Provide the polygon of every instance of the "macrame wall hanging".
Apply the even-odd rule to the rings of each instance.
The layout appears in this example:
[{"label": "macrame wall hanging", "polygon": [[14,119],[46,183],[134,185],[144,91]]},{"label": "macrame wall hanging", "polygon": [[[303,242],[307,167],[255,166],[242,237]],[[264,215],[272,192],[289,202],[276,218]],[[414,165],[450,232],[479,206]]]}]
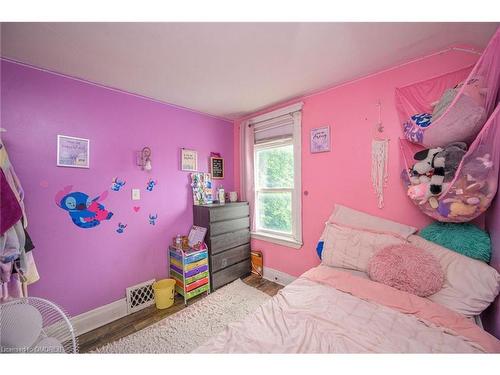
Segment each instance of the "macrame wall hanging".
[{"label": "macrame wall hanging", "polygon": [[[372,185],[376,195],[377,195],[377,200],[378,208],[383,208],[384,204],[384,187],[386,186],[388,178],[388,166],[389,144],[389,139],[385,138],[375,137],[372,141],[372,156],[371,175]],[[376,128],[379,133],[383,133],[384,129],[382,125],[381,116],[381,104],[380,101],[377,105],[379,110],[379,119]]]}]

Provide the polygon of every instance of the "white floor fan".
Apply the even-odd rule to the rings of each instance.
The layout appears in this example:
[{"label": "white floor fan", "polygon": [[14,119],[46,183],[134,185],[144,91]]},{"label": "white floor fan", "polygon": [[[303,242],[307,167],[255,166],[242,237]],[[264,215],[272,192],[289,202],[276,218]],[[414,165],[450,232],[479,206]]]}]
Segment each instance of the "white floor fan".
[{"label": "white floor fan", "polygon": [[47,300],[35,297],[17,299],[0,304],[0,353],[78,353],[78,344],[76,335],[68,316],[55,304]]}]

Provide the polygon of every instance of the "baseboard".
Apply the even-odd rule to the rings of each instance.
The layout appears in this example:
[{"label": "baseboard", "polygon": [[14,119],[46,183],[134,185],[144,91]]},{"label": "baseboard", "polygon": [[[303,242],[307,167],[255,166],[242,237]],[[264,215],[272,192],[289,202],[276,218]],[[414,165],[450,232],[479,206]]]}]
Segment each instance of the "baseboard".
[{"label": "baseboard", "polygon": [[71,323],[72,323],[77,335],[83,334],[127,315],[127,305],[126,298],[124,298],[111,303],[86,312],[71,318]]},{"label": "baseboard", "polygon": [[281,285],[285,286],[289,284],[294,281],[297,277],[288,274],[269,267],[264,267],[263,270],[263,278],[274,282]]}]

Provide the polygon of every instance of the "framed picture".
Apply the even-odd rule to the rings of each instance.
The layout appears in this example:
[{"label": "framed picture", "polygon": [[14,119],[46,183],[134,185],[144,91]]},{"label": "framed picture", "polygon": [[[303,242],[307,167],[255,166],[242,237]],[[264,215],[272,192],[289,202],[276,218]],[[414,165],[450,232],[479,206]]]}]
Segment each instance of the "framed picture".
[{"label": "framed picture", "polygon": [[62,135],[57,135],[57,166],[79,168],[89,168],[90,149],[90,143],[89,139],[80,138]]},{"label": "framed picture", "polygon": [[181,170],[184,171],[197,171],[197,151],[185,149],[181,149]]},{"label": "framed picture", "polygon": [[212,189],[212,181],[210,173],[203,173],[197,172],[195,173],[191,173],[191,185],[193,193],[193,201],[194,205],[198,205],[209,204],[213,202]]},{"label": "framed picture", "polygon": [[212,177],[212,179],[223,179],[224,177],[224,159],[220,157],[211,157],[210,160],[210,170]]},{"label": "framed picture", "polygon": [[311,129],[310,140],[310,149],[311,153],[315,153],[326,152],[330,151],[330,127],[328,126],[323,127]]}]

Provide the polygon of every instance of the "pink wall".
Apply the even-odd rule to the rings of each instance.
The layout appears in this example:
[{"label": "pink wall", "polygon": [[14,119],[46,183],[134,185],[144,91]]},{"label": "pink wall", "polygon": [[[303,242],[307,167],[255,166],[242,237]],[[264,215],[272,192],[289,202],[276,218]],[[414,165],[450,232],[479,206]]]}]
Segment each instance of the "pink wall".
[{"label": "pink wall", "polygon": [[[3,139],[25,191],[30,234],[36,246],[34,252],[41,280],[30,287],[30,294],[46,298],[60,304],[73,316],[125,297],[125,287],[153,278],[161,278],[167,275],[167,245],[176,233],[187,233],[192,223],[192,195],[190,191],[188,172],[179,171],[179,155],[181,146],[197,150],[200,170],[207,171],[210,151],[220,152],[226,161],[226,179],[221,182],[227,190],[233,189],[233,125],[222,120],[9,62],[1,61],[1,126],[7,129]],[[115,213],[111,220],[91,229],[82,229],[72,224],[67,213],[54,204],[54,196],[60,188],[72,184],[77,189],[94,197],[110,187],[111,181],[116,176],[126,180],[126,184],[120,192],[110,192],[103,205]],[[91,139],[91,169],[56,168],[56,137],[57,133]],[[134,152],[146,145],[152,148],[153,171],[148,174],[134,165]],[[157,179],[158,184],[153,192],[144,191],[149,177]],[[132,202],[131,187],[141,188],[141,200]],[[156,227],[148,223],[148,213],[159,213]],[[124,234],[119,235],[115,230],[118,222],[129,224]],[[142,207],[136,214],[131,207],[136,205]]]},{"label": "pink wall", "polygon": [[[451,51],[361,79],[312,95],[283,104],[290,104],[300,100],[304,102],[302,122],[302,191],[308,191],[308,196],[302,195],[303,223],[303,236],[304,246],[298,250],[258,240],[252,240],[252,248],[264,251],[264,265],[295,276],[320,263],[314,247],[336,202],[344,205],[386,218],[421,227],[430,221],[407,198],[400,182],[400,174],[398,140],[401,132],[394,104],[394,91],[397,86],[402,86],[453,70],[473,65],[478,56],[456,51]],[[374,125],[378,119],[378,112],[376,104],[379,99],[382,104],[382,119],[387,134],[390,138],[389,175],[388,185],[385,191],[385,207],[378,210],[375,195],[371,187],[371,141],[374,134]],[[330,124],[332,136],[332,152],[311,155],[309,149],[309,136],[311,128]],[[239,126],[242,119],[235,122],[235,160],[239,160]],[[235,163],[235,176],[239,176],[239,163]],[[239,178],[236,178],[235,184],[239,189]]]}]

